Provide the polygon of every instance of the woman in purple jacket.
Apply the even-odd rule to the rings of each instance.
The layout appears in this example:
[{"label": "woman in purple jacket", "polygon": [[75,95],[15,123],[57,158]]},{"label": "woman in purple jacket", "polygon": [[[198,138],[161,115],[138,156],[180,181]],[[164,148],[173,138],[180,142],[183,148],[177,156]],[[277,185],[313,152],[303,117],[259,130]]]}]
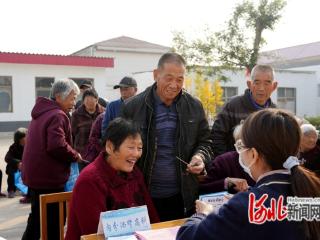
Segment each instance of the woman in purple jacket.
[{"label": "woman in purple jacket", "polygon": [[[199,188],[200,194],[209,193],[219,192],[223,191],[228,190],[229,193],[235,193],[239,191],[247,191],[249,186],[255,186],[255,181],[243,170],[238,161],[239,155],[236,151],[231,151],[225,153],[218,156],[212,161],[207,175],[200,183]],[[243,122],[236,126],[233,132],[233,136],[236,142],[240,137],[241,130]]]},{"label": "woman in purple jacket", "polygon": [[99,154],[103,149],[102,144],[102,139],[101,128],[104,115],[104,112],[98,116],[92,125],[90,132],[88,143],[86,147],[85,154],[84,152],[83,158],[88,161],[91,162],[95,161],[94,160]]}]

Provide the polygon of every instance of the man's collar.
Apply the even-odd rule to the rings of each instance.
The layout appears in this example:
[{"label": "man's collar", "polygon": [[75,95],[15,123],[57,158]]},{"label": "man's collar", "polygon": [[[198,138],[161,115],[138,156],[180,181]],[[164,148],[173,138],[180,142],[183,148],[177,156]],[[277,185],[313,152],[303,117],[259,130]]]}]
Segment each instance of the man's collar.
[{"label": "man's collar", "polygon": [[[157,86],[155,85],[152,89],[152,94],[156,104],[158,105],[162,104],[166,106],[164,102],[161,99],[156,90],[157,90]],[[180,92],[174,100],[170,106],[173,104],[176,104],[180,97],[182,93],[182,89]]]},{"label": "man's collar", "polygon": [[261,105],[256,102],[253,97],[252,94],[251,90],[249,88],[249,98],[252,103],[256,109],[262,109],[267,108],[271,106],[271,100],[270,98],[266,101],[264,105]]},{"label": "man's collar", "polygon": [[163,104],[163,103],[160,98],[156,91],[157,87],[155,86],[152,90],[152,92],[155,103],[156,104],[158,105]]}]

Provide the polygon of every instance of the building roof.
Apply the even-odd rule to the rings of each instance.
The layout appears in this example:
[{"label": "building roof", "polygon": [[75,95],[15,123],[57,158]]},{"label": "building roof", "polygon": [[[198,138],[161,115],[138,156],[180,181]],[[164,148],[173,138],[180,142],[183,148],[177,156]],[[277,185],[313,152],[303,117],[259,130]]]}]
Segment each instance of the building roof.
[{"label": "building roof", "polygon": [[55,65],[78,66],[98,67],[109,68],[114,68],[114,59],[112,58],[85,57],[79,56],[74,56],[54,55],[40,54],[18,53],[0,52],[0,63],[7,63],[28,64],[32,64]]},{"label": "building roof", "polygon": [[169,51],[170,47],[165,46],[144,41],[125,36],[119,36],[121,37],[114,38],[96,43],[81,50],[74,53],[72,54],[77,54],[83,50],[88,48],[93,47],[97,50],[115,51],[126,52],[137,52],[158,53],[164,53]]},{"label": "building roof", "polygon": [[269,51],[261,52],[258,62],[264,64],[269,64],[277,67],[284,68],[289,68],[306,66],[311,65],[320,65],[320,41],[311,43],[300,45],[279,49]]},{"label": "building roof", "polygon": [[138,48],[153,49],[167,50],[170,48],[168,47],[152,43],[145,41],[140,40],[125,36],[120,36],[122,37],[113,38],[105,41],[99,42],[93,45],[108,47],[123,48],[130,48],[134,49]]}]

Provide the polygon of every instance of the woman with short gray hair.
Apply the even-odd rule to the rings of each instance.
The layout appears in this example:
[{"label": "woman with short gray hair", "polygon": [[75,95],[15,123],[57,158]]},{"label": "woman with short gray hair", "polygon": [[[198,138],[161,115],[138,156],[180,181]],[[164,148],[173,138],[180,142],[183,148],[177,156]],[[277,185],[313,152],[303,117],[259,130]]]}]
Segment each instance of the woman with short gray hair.
[{"label": "woman with short gray hair", "polygon": [[71,79],[63,79],[54,82],[51,89],[50,96],[51,99],[55,99],[56,97],[54,96],[59,95],[63,98],[61,99],[65,99],[71,92],[73,90],[76,95],[78,95],[80,94],[80,90],[76,83]]},{"label": "woman with short gray hair", "polygon": [[316,172],[319,176],[320,172],[320,146],[318,138],[318,130],[311,124],[302,124],[300,127],[302,133],[301,135],[301,139],[299,152],[299,158],[301,161],[304,167],[310,170]]},{"label": "woman with short gray hair", "polygon": [[[56,81],[52,86],[50,98],[38,97],[31,113],[32,119],[29,127],[28,136],[28,140],[25,146],[22,161],[22,175],[23,181],[29,188],[31,199],[31,213],[29,217],[26,229],[21,240],[34,239],[40,239],[40,229],[39,196],[42,194],[56,193],[64,191],[64,186],[70,174],[70,166],[71,162],[81,161],[82,157],[77,151],[72,148],[72,140],[70,120],[68,114],[74,107],[77,94],[79,93],[79,89],[73,80],[67,79]],[[55,213],[60,211],[56,206],[49,206],[47,215],[48,223],[48,240],[54,240],[59,239],[59,217]]]}]

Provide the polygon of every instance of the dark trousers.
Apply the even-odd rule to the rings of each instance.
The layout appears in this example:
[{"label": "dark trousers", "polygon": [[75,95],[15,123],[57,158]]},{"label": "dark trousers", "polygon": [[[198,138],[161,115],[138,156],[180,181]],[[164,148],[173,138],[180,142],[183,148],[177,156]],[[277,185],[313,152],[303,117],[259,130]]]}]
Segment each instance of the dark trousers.
[{"label": "dark trousers", "polygon": [[[34,189],[29,188],[29,192],[31,197],[31,212],[29,215],[26,229],[23,235],[22,240],[36,240],[40,239],[40,205],[39,196],[42,194],[46,194],[62,192],[65,190],[63,189],[48,189],[44,190]],[[47,230],[48,240],[59,240],[59,207],[58,203],[47,204]]]},{"label": "dark trousers", "polygon": [[15,182],[14,175],[18,170],[18,163],[13,163],[11,162],[7,164],[6,169],[6,174],[8,175],[7,182],[7,190],[8,192],[13,191],[14,193],[17,189],[15,185]]},{"label": "dark trousers", "polygon": [[0,192],[1,194],[2,182],[2,172],[0,168]]},{"label": "dark trousers", "polygon": [[152,198],[154,204],[159,216],[161,222],[163,221],[167,221],[176,219],[180,219],[186,217],[184,211],[184,205],[183,200],[181,194],[179,194],[166,198]]},{"label": "dark trousers", "polygon": [[14,175],[14,173],[8,173],[7,184],[8,185],[7,189],[8,193],[10,191],[14,191],[15,193],[16,189]]}]

